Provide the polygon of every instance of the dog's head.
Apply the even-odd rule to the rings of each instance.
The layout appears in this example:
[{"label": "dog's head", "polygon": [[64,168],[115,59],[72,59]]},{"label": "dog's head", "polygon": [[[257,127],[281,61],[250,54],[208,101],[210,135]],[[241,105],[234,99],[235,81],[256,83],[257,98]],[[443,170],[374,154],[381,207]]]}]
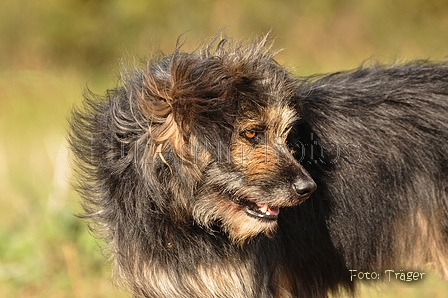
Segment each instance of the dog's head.
[{"label": "dog's head", "polygon": [[206,228],[221,228],[235,242],[240,243],[260,233],[271,235],[277,226],[277,220],[282,208],[296,205],[308,198],[315,188],[315,184],[303,167],[294,158],[286,143],[286,137],[297,116],[290,103],[297,83],[288,72],[274,61],[265,39],[246,46],[222,40],[215,46],[209,46],[202,52],[187,54],[177,51],[172,55],[149,65],[141,75],[141,83],[133,92],[139,95],[139,108],[149,123],[149,158],[154,159],[145,170],[153,173],[150,179],[158,179],[170,201],[163,204],[171,207],[170,216],[181,221],[187,218]]}]

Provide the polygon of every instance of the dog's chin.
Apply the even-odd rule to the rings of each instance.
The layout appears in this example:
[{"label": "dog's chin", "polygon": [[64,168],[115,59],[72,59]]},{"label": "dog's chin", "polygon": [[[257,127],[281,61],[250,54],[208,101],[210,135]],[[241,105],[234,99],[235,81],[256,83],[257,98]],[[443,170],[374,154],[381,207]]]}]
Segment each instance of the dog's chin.
[{"label": "dog's chin", "polygon": [[213,200],[208,199],[197,201],[193,209],[193,217],[196,222],[205,229],[211,229],[211,232],[215,231],[216,227],[220,227],[221,231],[226,234],[233,244],[242,246],[251,239],[260,235],[270,237],[274,236],[278,225],[277,220],[281,211],[279,207],[270,206],[266,204],[255,203],[255,200],[249,200],[239,201],[238,203],[222,196]]},{"label": "dog's chin", "polygon": [[258,209],[256,210],[247,206],[238,206],[236,211],[233,210],[222,215],[221,224],[232,242],[239,245],[243,245],[252,239],[260,235],[263,235],[270,238],[274,236],[279,223],[277,221],[280,210],[277,210],[270,215],[268,210],[264,213]]}]

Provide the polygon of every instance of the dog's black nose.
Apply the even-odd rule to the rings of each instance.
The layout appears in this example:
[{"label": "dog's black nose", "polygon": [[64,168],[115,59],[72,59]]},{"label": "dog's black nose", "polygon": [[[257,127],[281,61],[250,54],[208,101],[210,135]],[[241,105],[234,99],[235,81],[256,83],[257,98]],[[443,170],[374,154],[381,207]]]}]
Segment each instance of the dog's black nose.
[{"label": "dog's black nose", "polygon": [[296,192],[300,197],[302,199],[308,198],[310,194],[316,190],[317,187],[315,182],[311,179],[298,179],[293,185],[293,187]]}]

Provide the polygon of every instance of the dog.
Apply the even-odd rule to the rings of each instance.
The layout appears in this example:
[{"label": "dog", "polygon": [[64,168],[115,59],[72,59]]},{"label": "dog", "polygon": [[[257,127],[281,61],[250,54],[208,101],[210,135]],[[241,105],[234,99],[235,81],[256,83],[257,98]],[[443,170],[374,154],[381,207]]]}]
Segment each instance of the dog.
[{"label": "dog", "polygon": [[316,188],[315,182],[294,156],[287,137],[300,116],[295,106],[299,81],[275,61],[267,36],[250,43],[244,43],[225,38],[216,38],[200,50],[190,53],[182,52],[180,46],[171,54],[149,62],[145,68],[122,73],[122,84],[101,97],[86,91],[84,105],[74,110],[71,118],[69,141],[77,161],[78,173],[77,188],[83,199],[84,215],[92,230],[107,243],[117,283],[129,290],[136,297],[218,297],[245,298],[326,297],[329,292],[338,292],[341,287],[352,288],[342,253],[335,248],[321,213],[314,211],[326,209],[325,202],[317,200],[310,208],[300,208]]},{"label": "dog", "polygon": [[369,278],[383,280],[403,278],[402,272],[410,276],[429,266],[436,270],[444,279],[448,281],[448,64],[443,62],[415,61],[402,64],[388,65],[374,65],[326,75],[309,77],[299,85],[295,96],[296,110],[300,112],[301,120],[297,122],[288,139],[295,149],[295,155],[317,183],[318,187],[312,198],[299,207],[311,210],[320,215],[322,222],[319,226],[328,231],[335,249],[342,255],[352,281]]}]

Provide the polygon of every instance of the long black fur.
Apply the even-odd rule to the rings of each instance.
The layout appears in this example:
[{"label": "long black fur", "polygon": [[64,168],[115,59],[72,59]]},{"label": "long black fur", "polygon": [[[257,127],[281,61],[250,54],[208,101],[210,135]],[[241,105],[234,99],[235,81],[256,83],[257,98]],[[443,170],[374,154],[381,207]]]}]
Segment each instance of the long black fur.
[{"label": "long black fur", "polygon": [[[324,76],[310,78],[297,89],[296,107],[302,118],[290,136],[290,141],[295,144],[296,155],[317,183],[318,188],[308,201],[297,208],[321,214],[321,226],[328,231],[335,249],[343,256],[348,269],[385,274],[384,270],[422,269],[431,264],[444,278],[448,278],[448,65],[444,63],[433,63],[421,61],[399,65],[362,67],[352,71],[340,72]],[[325,207],[316,209],[316,204]]]}]

